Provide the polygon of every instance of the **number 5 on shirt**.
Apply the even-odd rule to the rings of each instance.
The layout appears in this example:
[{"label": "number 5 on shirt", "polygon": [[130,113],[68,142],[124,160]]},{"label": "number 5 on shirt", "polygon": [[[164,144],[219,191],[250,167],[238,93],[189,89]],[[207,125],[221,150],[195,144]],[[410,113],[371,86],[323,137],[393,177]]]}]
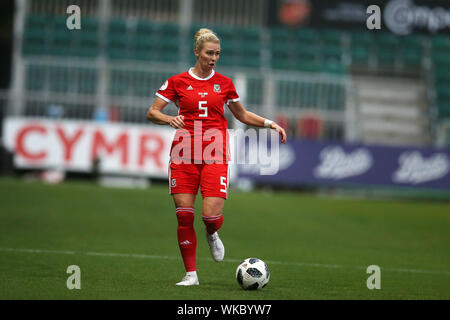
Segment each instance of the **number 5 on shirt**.
[{"label": "number 5 on shirt", "polygon": [[207,117],[208,115],[208,111],[207,106],[201,106],[208,103],[206,102],[208,101],[199,101],[199,110],[201,110],[205,112],[200,114],[199,113],[199,117]]},{"label": "number 5 on shirt", "polygon": [[226,180],[227,178],[223,176],[220,177],[220,182],[221,186],[225,187],[222,189],[220,189],[220,193],[221,192],[227,193],[227,184]]}]

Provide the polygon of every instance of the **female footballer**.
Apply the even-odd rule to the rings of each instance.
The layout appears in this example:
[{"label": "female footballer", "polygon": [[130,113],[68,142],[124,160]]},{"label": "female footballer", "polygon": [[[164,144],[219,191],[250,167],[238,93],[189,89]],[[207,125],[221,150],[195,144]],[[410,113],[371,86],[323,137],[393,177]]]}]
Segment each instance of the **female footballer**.
[{"label": "female footballer", "polygon": [[[156,124],[167,125],[177,129],[172,143],[169,167],[169,179],[170,193],[173,197],[178,224],[177,231],[178,242],[186,273],[185,277],[175,285],[190,286],[199,284],[196,268],[196,254],[197,240],[194,228],[194,203],[199,187],[203,198],[202,207],[202,219],[205,225],[206,236],[214,261],[222,261],[226,252],[217,232],[224,222],[222,212],[228,189],[228,164],[229,160],[227,126],[224,109],[225,104],[238,120],[250,126],[271,128],[277,131],[281,137],[281,141],[285,144],[287,136],[284,129],[271,120],[266,119],[246,110],[242,105],[231,79],[218,73],[214,69],[220,57],[220,40],[214,32],[203,27],[194,35],[194,51],[197,61],[194,67],[183,73],[173,76],[166,81],[157,92],[155,100],[147,113],[147,119]],[[175,103],[179,109],[178,116],[170,116],[161,112],[169,102]]]}]

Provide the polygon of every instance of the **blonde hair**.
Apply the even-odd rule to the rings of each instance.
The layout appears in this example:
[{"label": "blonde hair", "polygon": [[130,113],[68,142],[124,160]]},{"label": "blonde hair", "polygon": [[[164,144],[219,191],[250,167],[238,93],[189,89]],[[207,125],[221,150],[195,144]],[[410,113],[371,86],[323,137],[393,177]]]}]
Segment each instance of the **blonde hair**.
[{"label": "blonde hair", "polygon": [[196,50],[201,51],[205,42],[211,42],[220,43],[220,39],[218,37],[212,30],[205,28],[200,28],[196,33],[194,37],[194,50]]}]

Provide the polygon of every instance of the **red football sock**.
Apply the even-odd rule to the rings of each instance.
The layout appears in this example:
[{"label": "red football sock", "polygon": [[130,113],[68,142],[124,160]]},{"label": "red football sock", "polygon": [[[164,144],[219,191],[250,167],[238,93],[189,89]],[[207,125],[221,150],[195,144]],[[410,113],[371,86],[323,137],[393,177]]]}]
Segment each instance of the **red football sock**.
[{"label": "red football sock", "polygon": [[176,211],[178,223],[177,234],[178,242],[180,250],[183,260],[186,272],[196,271],[196,249],[197,241],[193,223],[194,223],[194,208],[190,207],[178,207]]},{"label": "red football sock", "polygon": [[202,214],[202,219],[206,227],[206,229],[209,234],[213,234],[214,233],[220,229],[223,223],[223,216],[224,215],[220,214],[216,216],[206,216]]}]

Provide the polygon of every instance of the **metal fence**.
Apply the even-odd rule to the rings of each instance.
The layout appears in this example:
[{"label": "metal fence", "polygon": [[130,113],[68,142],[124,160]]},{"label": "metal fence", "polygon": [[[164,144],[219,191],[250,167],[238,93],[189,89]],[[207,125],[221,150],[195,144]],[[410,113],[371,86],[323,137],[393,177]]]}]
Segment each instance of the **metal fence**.
[{"label": "metal fence", "polygon": [[[155,92],[168,77],[187,70],[192,52],[191,46],[182,41],[177,41],[177,45],[185,58],[172,63],[159,60],[114,59],[109,56],[109,47],[105,45],[105,30],[116,17],[131,19],[147,19],[153,22],[174,22],[180,29],[178,40],[191,39],[192,28],[200,24],[228,25],[242,27],[257,27],[263,24],[265,1],[253,0],[244,1],[232,0],[154,0],[150,1],[138,0],[123,1],[119,0],[82,0],[78,1],[83,16],[95,16],[94,20],[84,20],[94,22],[95,28],[85,29],[85,33],[102,40],[95,44],[96,56],[85,52],[77,56],[68,56],[59,52],[59,42],[67,40],[61,31],[61,37],[53,40],[57,46],[47,53],[40,51],[44,44],[38,39],[34,46],[23,47],[23,43],[30,44],[23,35],[28,17],[38,17],[37,26],[44,24],[46,32],[54,32],[47,24],[65,25],[58,19],[66,13],[66,8],[73,3],[68,0],[16,0],[19,9],[15,21],[15,46],[11,92],[4,94],[3,102],[8,97],[7,109],[3,114],[20,116],[104,120],[137,123],[146,123],[146,111],[153,101]],[[247,68],[227,63],[225,53],[222,66],[216,70],[232,78],[246,108],[264,116],[275,118],[285,115],[292,124],[291,133],[297,133],[297,119],[311,115],[311,111],[323,122],[325,131],[323,138],[354,140],[356,121],[352,118],[353,106],[352,86],[348,76],[271,70],[267,61],[271,54],[261,54],[261,68]],[[173,116],[178,110],[171,104],[165,111]],[[41,19],[52,15],[59,18],[51,23]],[[25,35],[33,37],[38,30],[29,30],[36,31]],[[262,53],[267,44],[257,48]],[[226,109],[226,115],[231,119],[231,113]]]},{"label": "metal fence", "polygon": [[96,16],[100,15],[102,10],[107,9],[107,15],[111,17],[124,17],[142,19],[147,19],[154,22],[162,21],[167,22],[174,22],[187,21],[195,23],[206,23],[221,24],[237,26],[258,26],[262,25],[264,16],[264,1],[260,0],[248,0],[244,1],[238,0],[125,0],[79,0],[75,3],[71,0],[28,0],[27,12],[32,13],[42,13],[51,15],[65,13],[68,6],[75,4],[82,8],[82,14],[89,16]]},{"label": "metal fence", "polygon": [[[154,100],[154,95],[163,82],[171,76],[187,70],[188,66],[183,67],[160,64],[153,64],[129,61],[104,64],[100,61],[89,59],[73,59],[57,58],[45,59],[38,57],[24,59],[24,87],[20,97],[13,96],[8,113],[17,115],[45,117],[59,117],[75,119],[103,119],[122,122],[143,123],[147,121],[145,116],[148,108]],[[327,137],[337,139],[344,138],[346,126],[351,127],[346,117],[351,101],[351,83],[347,78],[312,74],[302,74],[294,72],[279,72],[263,73],[257,70],[226,70],[219,67],[217,72],[222,72],[233,79],[244,104],[247,109],[269,117],[285,114],[292,118],[299,118],[311,111],[315,111],[330,129]],[[166,109],[167,113],[173,115],[177,113],[176,107],[172,104]],[[228,117],[230,112],[226,108]]]},{"label": "metal fence", "polygon": [[206,0],[193,0],[193,8],[192,21],[197,23],[218,24],[238,26],[260,26],[263,24],[264,10],[264,1],[258,0],[248,0],[244,1],[238,0],[218,0],[214,1]]},{"label": "metal fence", "polygon": [[79,7],[83,8],[82,13],[83,15],[92,16],[98,16],[99,12],[99,4],[101,0],[78,0],[74,4],[74,1],[70,0],[25,0],[24,3],[26,6],[27,13],[37,13],[49,15],[60,15],[66,13],[67,8],[71,5],[77,4]]},{"label": "metal fence", "polygon": [[450,147],[450,120],[446,119],[448,120],[443,120],[437,123],[436,123],[435,127],[436,133],[436,145],[439,147]]}]

